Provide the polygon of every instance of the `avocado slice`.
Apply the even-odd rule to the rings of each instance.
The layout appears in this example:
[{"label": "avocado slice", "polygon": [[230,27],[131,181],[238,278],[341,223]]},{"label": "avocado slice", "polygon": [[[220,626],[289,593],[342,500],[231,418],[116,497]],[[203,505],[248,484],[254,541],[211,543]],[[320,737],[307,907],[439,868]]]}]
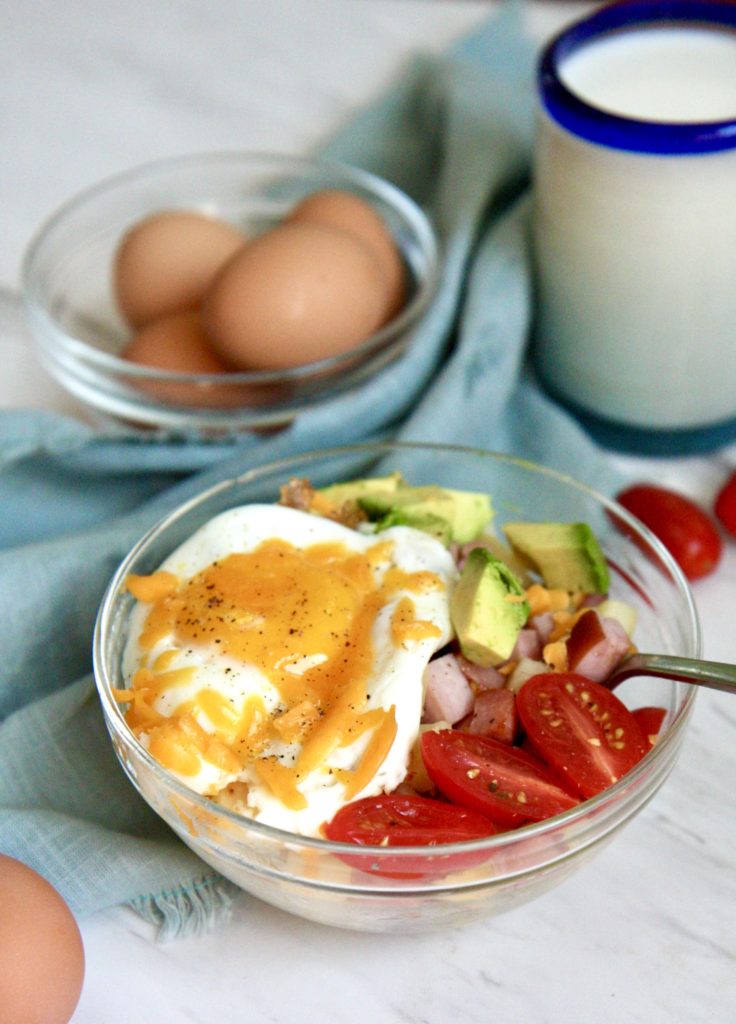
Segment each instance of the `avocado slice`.
[{"label": "avocado slice", "polygon": [[504,526],[504,531],[509,542],[516,553],[527,560],[541,576],[547,587],[606,594],[610,585],[610,576],[605,557],[590,526],[585,523],[546,523],[509,523]]},{"label": "avocado slice", "polygon": [[497,559],[485,548],[472,549],[464,562],[460,577],[451,597],[450,608],[451,619],[457,635],[462,654],[469,660],[481,666],[495,666],[507,660],[512,652],[519,633],[529,616],[530,608],[524,597],[523,587],[516,575],[501,561]]},{"label": "avocado slice", "polygon": [[379,532],[394,526],[409,526],[422,531],[434,537],[447,547],[451,540],[451,527],[447,520],[439,516],[428,513],[417,512],[400,508],[394,508],[376,521],[376,530]]},{"label": "avocado slice", "polygon": [[416,486],[400,485],[391,493],[378,491],[358,497],[359,504],[372,520],[381,522],[390,513],[402,517],[399,521],[407,525],[419,526],[420,521],[432,516],[430,523],[439,518],[447,523],[449,528],[449,540],[459,543],[465,543],[477,537],[491,519],[493,514],[489,497],[484,494],[447,489],[437,486]]},{"label": "avocado slice", "polygon": [[357,501],[368,495],[379,493],[384,493],[389,496],[396,491],[399,486],[405,484],[402,475],[398,472],[394,472],[386,476],[371,478],[366,478],[335,484],[323,488],[318,491],[338,507],[346,501]]},{"label": "avocado slice", "polygon": [[449,489],[446,491],[452,498],[454,513],[452,527],[452,539],[461,545],[477,538],[493,519],[493,509],[489,495],[484,493],[461,491]]},{"label": "avocado slice", "polygon": [[420,486],[412,486],[405,484],[401,484],[392,491],[378,490],[361,495],[358,499],[366,512],[373,518],[377,518],[398,507],[403,508],[426,505],[425,511],[446,511],[450,506],[450,501],[444,489],[436,485]]}]

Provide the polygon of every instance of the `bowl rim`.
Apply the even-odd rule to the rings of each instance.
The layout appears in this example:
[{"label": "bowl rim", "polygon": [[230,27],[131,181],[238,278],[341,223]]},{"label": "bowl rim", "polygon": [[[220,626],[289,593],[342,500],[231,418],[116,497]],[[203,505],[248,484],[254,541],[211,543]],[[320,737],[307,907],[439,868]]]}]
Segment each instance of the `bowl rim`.
[{"label": "bowl rim", "polygon": [[[265,150],[221,149],[195,152],[147,161],[107,176],[72,195],[47,216],[33,234],[23,254],[20,276],[22,298],[29,318],[42,321],[46,331],[65,346],[70,354],[100,370],[135,381],[144,378],[153,382],[242,386],[299,383],[302,379],[323,375],[335,376],[341,369],[360,364],[402,336],[424,313],[437,293],[440,277],[440,252],[437,234],[429,216],[415,200],[396,185],[375,173],[340,160]],[[55,231],[88,205],[139,180],[206,163],[235,164],[244,162],[300,171],[327,169],[345,178],[345,184],[354,183],[396,210],[411,227],[427,260],[427,273],[417,284],[415,294],[396,316],[358,345],[343,353],[282,370],[232,371],[225,373],[190,373],[140,366],[100,349],[63,329],[42,299],[37,279],[37,267]]]},{"label": "bowl rim", "polygon": [[416,441],[381,441],[334,446],[287,456],[251,467],[239,475],[222,480],[184,501],[151,526],[125,556],[105,590],[95,625],[93,640],[93,668],[95,681],[109,730],[115,729],[135,750],[156,779],[175,794],[193,802],[198,809],[263,838],[336,855],[369,856],[379,864],[381,859],[414,859],[502,849],[529,838],[536,838],[582,821],[590,814],[617,802],[618,796],[638,782],[654,763],[661,761],[679,738],[692,713],[698,687],[683,682],[673,683],[684,693],[677,714],[664,735],[633,768],[607,789],[558,815],[483,838],[433,846],[363,847],[318,837],[300,835],[259,822],[215,803],[187,786],[157,762],[128,727],[120,707],[111,694],[112,682],[106,669],[105,642],[112,605],[136,556],[162,531],[196,507],[222,492],[309,460],[409,451],[489,458],[501,464],[541,474],[592,499],[650,545],[667,570],[683,599],[690,626],[693,658],[701,655],[702,631],[691,587],[672,556],[657,537],[625,508],[592,487],[567,474],[530,460],[501,452],[469,446]]}]

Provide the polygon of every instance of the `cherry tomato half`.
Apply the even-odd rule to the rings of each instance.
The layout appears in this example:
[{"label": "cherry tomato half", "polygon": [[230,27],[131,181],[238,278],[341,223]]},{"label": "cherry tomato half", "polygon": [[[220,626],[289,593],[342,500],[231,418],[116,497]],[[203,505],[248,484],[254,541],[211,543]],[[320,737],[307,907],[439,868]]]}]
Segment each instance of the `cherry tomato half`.
[{"label": "cherry tomato half", "polygon": [[532,820],[542,820],[574,807],[580,800],[561,788],[539,760],[524,751],[497,740],[456,730],[426,731],[421,737],[421,752],[429,776],[441,792],[452,801],[482,814],[503,826],[510,827]]},{"label": "cherry tomato half", "polygon": [[636,708],[632,713],[637,722],[646,741],[651,747],[656,743],[664,719],[666,715],[666,710],[660,707],[650,706]]},{"label": "cherry tomato half", "polygon": [[646,754],[648,745],[632,712],[606,687],[575,673],[555,673],[550,672],[533,677],[523,685],[517,696],[519,715],[531,744],[540,756],[551,765],[586,799],[594,796],[618,780]]},{"label": "cherry tomato half", "polygon": [[[325,836],[333,841],[376,847],[435,846],[477,839],[493,835],[497,830],[490,820],[473,811],[437,800],[413,795],[388,794],[360,799],[346,805],[324,827]],[[437,856],[399,857],[391,858],[382,854],[379,862],[373,863],[367,858],[342,858],[348,863],[362,870],[390,877],[405,878],[421,877],[466,868],[486,858],[487,853],[443,855],[439,850]]]},{"label": "cherry tomato half", "polygon": [[666,547],[688,579],[695,580],[704,577],[714,570],[720,559],[722,550],[722,541],[716,526],[705,512],[687,497],[660,486],[639,483],[628,488],[617,495],[617,501],[646,525]]},{"label": "cherry tomato half", "polygon": [[736,472],[734,472],[725,483],[717,495],[714,507],[715,515],[729,535],[736,538]]}]

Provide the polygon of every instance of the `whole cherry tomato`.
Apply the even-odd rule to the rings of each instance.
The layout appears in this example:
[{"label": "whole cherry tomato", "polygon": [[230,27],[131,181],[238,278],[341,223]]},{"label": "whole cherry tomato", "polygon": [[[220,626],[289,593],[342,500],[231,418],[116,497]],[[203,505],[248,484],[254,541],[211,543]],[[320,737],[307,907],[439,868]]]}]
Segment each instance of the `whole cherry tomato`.
[{"label": "whole cherry tomato", "polygon": [[714,570],[720,559],[722,550],[722,541],[716,525],[700,507],[683,495],[663,487],[649,484],[636,484],[617,494],[617,501],[638,518],[658,537],[690,580],[702,578]]},{"label": "whole cherry tomato", "polygon": [[736,537],[736,472],[734,472],[724,484],[718,494],[715,502],[714,511],[716,516],[724,528],[731,536]]}]

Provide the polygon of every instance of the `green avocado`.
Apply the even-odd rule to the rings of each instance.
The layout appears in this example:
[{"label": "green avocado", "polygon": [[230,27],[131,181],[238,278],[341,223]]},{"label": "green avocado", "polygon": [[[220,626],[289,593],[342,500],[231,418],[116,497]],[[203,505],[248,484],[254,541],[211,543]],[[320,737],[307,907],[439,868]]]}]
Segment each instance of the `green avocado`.
[{"label": "green avocado", "polygon": [[453,540],[458,543],[463,544],[477,538],[493,519],[493,511],[489,495],[483,493],[452,490],[448,489],[447,493],[451,495],[453,503],[454,514],[452,526]]},{"label": "green avocado", "polygon": [[451,541],[451,525],[446,519],[430,513],[416,512],[395,507],[376,521],[376,531],[381,531],[394,526],[408,526],[422,531],[434,537],[447,547]]},{"label": "green avocado", "polygon": [[331,485],[321,489],[319,493],[323,495],[338,506],[347,501],[356,501],[368,495],[376,493],[384,493],[389,497],[399,486],[404,484],[402,474],[395,472],[383,477],[365,478]]},{"label": "green avocado", "polygon": [[495,666],[507,660],[511,654],[521,629],[527,621],[530,611],[521,582],[512,571],[485,548],[472,549],[464,563],[460,577],[451,597],[450,612],[462,654],[469,660],[481,666]]},{"label": "green avocado", "polygon": [[539,574],[547,587],[586,592],[607,593],[610,585],[610,577],[605,557],[591,528],[585,523],[509,523],[504,526],[504,532],[514,551],[531,565]]},{"label": "green avocado", "polygon": [[378,491],[360,496],[357,501],[372,520],[384,523],[387,516],[393,516],[397,522],[423,529],[422,522],[428,521],[434,526],[430,532],[435,532],[436,520],[442,520],[447,524],[449,541],[465,543],[477,537],[491,519],[493,514],[489,497],[484,494],[447,489],[437,486],[417,486],[399,485],[392,493]]}]

